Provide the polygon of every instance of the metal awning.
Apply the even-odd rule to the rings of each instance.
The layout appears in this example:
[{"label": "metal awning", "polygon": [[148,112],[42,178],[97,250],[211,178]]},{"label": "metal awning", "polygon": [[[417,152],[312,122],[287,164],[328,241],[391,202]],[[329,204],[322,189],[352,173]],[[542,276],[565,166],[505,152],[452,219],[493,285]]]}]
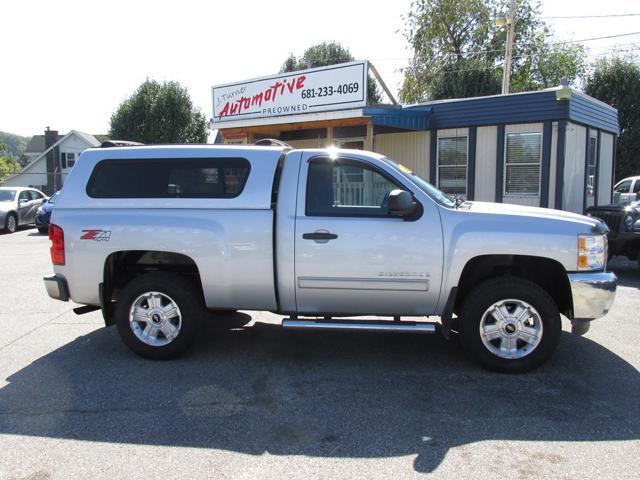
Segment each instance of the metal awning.
[{"label": "metal awning", "polygon": [[363,108],[363,115],[370,117],[374,126],[382,126],[406,130],[421,131],[428,130],[430,126],[431,108],[430,106],[413,107],[409,109],[398,106],[392,107],[367,107]]}]

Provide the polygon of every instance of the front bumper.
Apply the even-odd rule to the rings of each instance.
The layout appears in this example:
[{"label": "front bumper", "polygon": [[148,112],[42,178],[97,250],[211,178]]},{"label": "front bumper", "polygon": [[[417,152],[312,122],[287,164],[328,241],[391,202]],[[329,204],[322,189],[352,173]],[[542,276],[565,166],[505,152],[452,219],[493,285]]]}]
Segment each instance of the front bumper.
[{"label": "front bumper", "polygon": [[60,300],[65,302],[69,300],[69,293],[67,283],[65,279],[59,276],[53,275],[54,276],[44,277],[43,279],[47,292],[50,297],[54,299]]},{"label": "front bumper", "polygon": [[572,273],[568,275],[573,299],[573,316],[572,320],[575,322],[584,322],[599,318],[607,314],[613,302],[617,285],[617,276],[611,272],[586,272],[584,273]]}]

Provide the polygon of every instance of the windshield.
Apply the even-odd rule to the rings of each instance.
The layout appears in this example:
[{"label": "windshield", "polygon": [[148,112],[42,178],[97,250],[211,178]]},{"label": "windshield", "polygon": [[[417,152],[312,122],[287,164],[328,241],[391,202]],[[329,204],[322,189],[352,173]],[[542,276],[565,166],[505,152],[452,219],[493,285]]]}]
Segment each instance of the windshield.
[{"label": "windshield", "polygon": [[453,207],[457,204],[453,198],[439,190],[428,182],[417,175],[407,167],[388,158],[383,159],[398,172],[413,182],[425,193],[440,203],[448,207]]},{"label": "windshield", "polygon": [[6,201],[4,202],[13,201],[15,196],[16,192],[15,190],[0,190],[0,201]]}]

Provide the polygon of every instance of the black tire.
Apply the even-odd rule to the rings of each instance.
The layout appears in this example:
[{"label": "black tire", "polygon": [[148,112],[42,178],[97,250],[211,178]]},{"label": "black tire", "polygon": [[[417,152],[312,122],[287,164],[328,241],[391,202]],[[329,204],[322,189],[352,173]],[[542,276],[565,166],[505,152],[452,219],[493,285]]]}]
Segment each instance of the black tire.
[{"label": "black tire", "polygon": [[[194,341],[205,311],[202,298],[197,288],[183,276],[176,274],[160,272],[155,272],[142,275],[132,280],[121,292],[115,310],[114,317],[118,332],[124,343],[137,354],[146,358],[157,360],[166,360],[174,358],[185,352]],[[180,312],[179,316],[181,323],[179,330],[175,338],[166,345],[156,346],[144,343],[134,332],[129,320],[129,313],[136,299],[148,292],[158,292],[174,301]]]},{"label": "black tire", "polygon": [[[536,284],[526,280],[514,277],[502,277],[485,281],[471,291],[463,301],[461,310],[460,339],[463,347],[467,353],[484,367],[490,370],[511,373],[523,372],[536,368],[548,359],[555,350],[558,344],[561,332],[561,320],[557,305],[548,293]],[[480,331],[480,326],[485,314],[492,305],[507,299],[512,299],[524,302],[534,308],[539,315],[539,319],[542,325],[542,334],[537,345],[527,353],[526,349],[532,347],[521,340],[514,340],[523,352],[523,356],[519,358],[504,358],[493,352],[484,344]],[[498,344],[502,347],[502,340],[496,339],[494,345]],[[506,332],[506,328],[500,331]]]},{"label": "black tire", "polygon": [[[5,224],[3,230],[4,232],[9,233],[14,233],[16,232],[18,227],[18,222],[17,217],[14,213],[10,213],[6,216],[5,220]],[[13,222],[10,221],[10,219],[13,219]]]},{"label": "black tire", "polygon": [[42,234],[47,234],[48,232],[48,227],[38,227],[38,232]]}]

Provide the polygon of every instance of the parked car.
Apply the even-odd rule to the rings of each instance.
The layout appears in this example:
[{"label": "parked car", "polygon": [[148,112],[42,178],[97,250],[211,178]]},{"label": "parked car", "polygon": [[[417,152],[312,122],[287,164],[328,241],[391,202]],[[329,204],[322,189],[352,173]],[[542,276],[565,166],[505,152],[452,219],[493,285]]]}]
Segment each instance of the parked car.
[{"label": "parked car", "polygon": [[[283,328],[314,330],[386,331],[449,334],[456,330],[466,351],[486,368],[517,373],[538,366],[553,353],[561,336],[561,313],[571,320],[573,333],[584,334],[591,321],[608,313],[616,291],[616,275],[606,271],[606,225],[597,219],[568,212],[504,204],[465,201],[448,197],[405,167],[381,155],[364,151],[328,149],[293,150],[285,146],[207,146],[150,146],[92,149],[85,151],[68,178],[53,211],[49,235],[55,274],[43,280],[51,298],[83,304],[78,313],[101,309],[107,325],[115,324],[124,343],[139,355],[155,359],[168,359],[183,353],[196,337],[202,320],[217,321],[206,310],[266,310],[283,314]],[[402,317],[439,316],[441,321],[408,321]],[[388,317],[389,321],[354,319],[365,315]]]},{"label": "parked car", "polygon": [[627,205],[615,204],[600,206],[596,206],[590,207],[586,210],[586,214],[600,219],[608,225],[609,229],[608,237],[609,249],[609,256],[612,257],[618,255],[625,256],[631,260],[637,260],[640,268],[640,200]]},{"label": "parked car", "polygon": [[640,175],[623,179],[616,184],[613,189],[613,203],[618,204],[628,204],[632,202],[640,200]]},{"label": "parked car", "polygon": [[35,223],[35,217],[37,209],[47,198],[45,194],[38,190],[30,188],[16,187],[0,187],[0,225],[5,232],[12,233],[16,231],[19,226]]},{"label": "parked car", "polygon": [[48,232],[50,221],[51,213],[58,197],[62,191],[59,191],[55,193],[45,202],[37,209],[35,219],[35,224],[39,232],[44,234]]}]

